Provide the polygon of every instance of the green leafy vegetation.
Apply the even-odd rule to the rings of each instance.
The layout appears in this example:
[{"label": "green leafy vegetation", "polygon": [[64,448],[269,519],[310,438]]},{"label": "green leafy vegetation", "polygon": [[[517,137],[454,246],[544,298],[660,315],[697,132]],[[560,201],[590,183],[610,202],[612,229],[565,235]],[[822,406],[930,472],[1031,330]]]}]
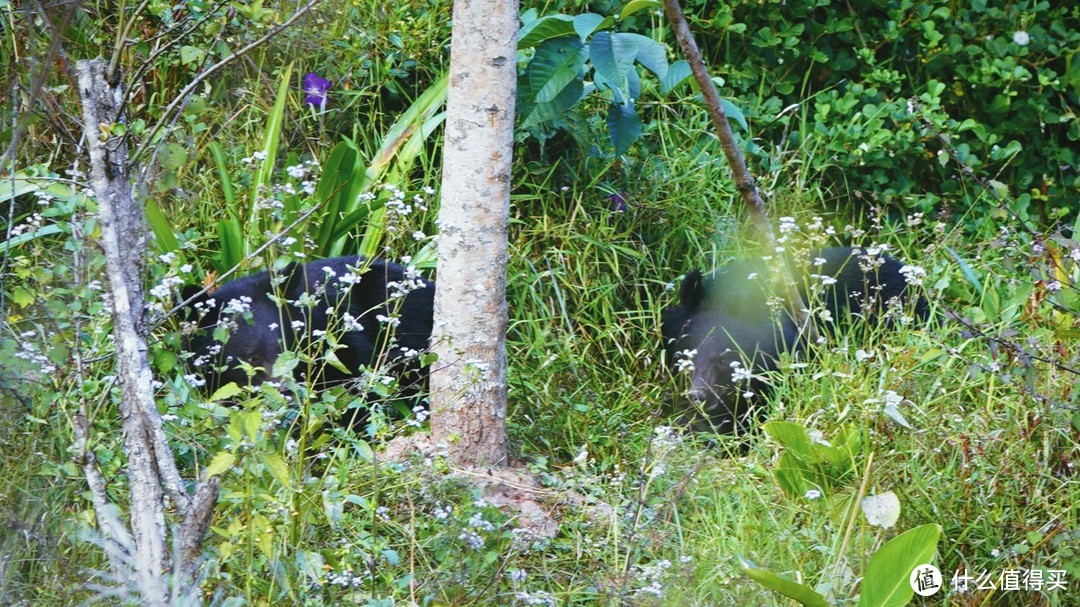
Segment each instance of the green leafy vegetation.
[{"label": "green leafy vegetation", "polygon": [[[223,486],[200,571],[201,602],[217,605],[678,605],[905,604],[911,567],[931,562],[943,572],[949,604],[1069,606],[1080,583],[1078,356],[1078,138],[1080,13],[1067,3],[980,3],[688,2],[684,5],[775,220],[790,217],[792,250],[835,244],[879,246],[919,267],[933,319],[872,334],[839,331],[809,357],[781,361],[760,431],[739,437],[684,433],[669,406],[685,388],[685,377],[669,375],[660,342],[660,311],[675,300],[679,276],[756,250],[722,154],[696,96],[654,1],[525,4],[519,59],[519,132],[511,226],[509,423],[513,454],[543,485],[532,496],[539,509],[527,516],[457,478],[437,449],[392,459],[385,451],[389,439],[422,431],[424,415],[385,409],[355,432],[330,423],[363,399],[347,390],[232,386],[207,397],[187,375],[176,318],[161,320],[184,284],[205,284],[240,264],[242,272],[355,251],[411,261],[435,279],[433,252],[450,3],[334,0],[200,83],[172,114],[165,111],[193,78],[291,16],[296,5],[273,2],[214,4],[65,5],[36,8],[0,2],[7,28],[0,55],[9,69],[0,142],[22,131],[12,166],[0,168],[0,521],[0,603],[18,605],[138,604],[109,578],[80,466],[85,448],[92,452],[116,504],[127,507],[109,312],[94,200],[86,190],[77,99],[66,63],[111,51],[124,31],[119,64],[133,91],[125,128],[142,171],[135,180],[153,235],[146,271],[158,405],[184,473],[209,469]],[[951,590],[951,577],[986,572],[998,589]],[[90,444],[77,443],[70,422],[81,409],[90,415]],[[1000,587],[1006,571],[1029,574],[1017,591]],[[56,35],[65,52],[46,61]],[[285,369],[303,352],[278,359]]]}]

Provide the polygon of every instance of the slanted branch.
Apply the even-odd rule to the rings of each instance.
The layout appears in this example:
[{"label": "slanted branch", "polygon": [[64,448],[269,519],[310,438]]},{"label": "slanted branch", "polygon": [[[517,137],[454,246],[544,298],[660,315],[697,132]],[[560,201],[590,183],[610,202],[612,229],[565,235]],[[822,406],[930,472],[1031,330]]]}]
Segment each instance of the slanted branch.
[{"label": "slanted branch", "polygon": [[[191,575],[217,498],[217,479],[203,479],[197,484],[194,495],[189,495],[177,468],[155,402],[146,335],[142,281],[147,235],[143,208],[133,199],[126,139],[122,128],[124,99],[122,77],[108,78],[107,63],[99,59],[78,61],[77,66],[79,93],[83,108],[84,136],[90,161],[90,181],[98,207],[101,241],[113,304],[112,316],[116,350],[117,380],[121,389],[120,410],[130,492],[130,542],[120,524],[101,524],[100,529],[105,541],[135,547],[126,571],[116,561],[112,563],[119,581],[134,583],[146,605],[163,605],[166,597],[165,574],[173,565],[178,573]],[[105,517],[103,510],[110,507],[92,452],[79,455],[100,523]],[[170,564],[166,547],[168,532],[165,515],[166,494],[180,517],[176,540],[180,562]],[[75,419],[76,439],[87,449],[89,428],[84,414]]]}]

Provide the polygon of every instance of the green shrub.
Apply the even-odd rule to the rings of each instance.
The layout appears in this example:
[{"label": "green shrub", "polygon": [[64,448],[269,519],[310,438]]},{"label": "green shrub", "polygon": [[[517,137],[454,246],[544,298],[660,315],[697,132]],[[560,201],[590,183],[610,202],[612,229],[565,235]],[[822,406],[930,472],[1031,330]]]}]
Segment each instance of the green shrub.
[{"label": "green shrub", "polygon": [[908,98],[920,97],[928,117],[961,153],[964,163],[1012,188],[1009,206],[1025,218],[1052,220],[1077,211],[1080,124],[1075,115],[1080,89],[1080,63],[1075,59],[1080,41],[1080,10],[1070,5],[1044,2],[1017,2],[1003,7],[935,1],[841,2],[813,0],[798,2],[687,2],[685,9],[712,72],[727,81],[722,93],[738,98],[752,124],[753,144],[748,145],[760,172],[774,171],[792,149],[811,154],[824,182],[841,198],[872,191],[896,206],[929,211],[938,198],[924,192],[949,196],[985,212],[978,190],[958,179],[960,168],[942,159],[939,142],[922,128],[909,109]]}]

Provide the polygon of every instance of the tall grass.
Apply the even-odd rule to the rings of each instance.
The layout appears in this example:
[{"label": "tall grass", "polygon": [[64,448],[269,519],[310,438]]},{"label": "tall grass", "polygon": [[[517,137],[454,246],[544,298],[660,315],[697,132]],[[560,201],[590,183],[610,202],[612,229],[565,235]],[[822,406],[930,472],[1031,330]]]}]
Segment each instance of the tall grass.
[{"label": "tall grass", "polygon": [[[864,439],[855,463],[871,494],[895,491],[902,506],[895,530],[873,527],[858,512],[859,483],[844,478],[825,499],[786,495],[773,474],[785,448],[761,432],[738,438],[683,434],[666,412],[684,385],[665,370],[659,331],[660,312],[674,300],[679,277],[693,267],[712,268],[752,249],[726,168],[703,114],[685,100],[649,103],[653,123],[642,148],[625,157],[569,152],[543,162],[523,151],[516,167],[510,246],[510,434],[516,459],[544,482],[543,506],[558,523],[556,535],[529,536],[522,521],[454,480],[438,454],[421,454],[406,463],[386,463],[378,445],[347,431],[315,432],[304,450],[290,447],[288,432],[257,427],[261,411],[284,404],[268,393],[251,394],[241,435],[257,455],[223,474],[224,489],[203,565],[204,589],[234,604],[788,605],[744,576],[740,557],[801,582],[844,605],[856,595],[871,554],[898,532],[932,522],[944,530],[936,563],[943,570],[1067,569],[1070,587],[1080,573],[1077,462],[1080,452],[1072,375],[1010,354],[948,321],[950,311],[1069,348],[1067,317],[1044,318],[1031,312],[1034,289],[1028,276],[1003,265],[1000,248],[962,241],[928,217],[922,227],[864,209],[836,209],[837,193],[818,186],[828,145],[758,150],[758,170],[774,216],[793,216],[802,226],[819,213],[842,233],[847,223],[875,229],[858,242],[881,241],[925,267],[935,321],[879,334],[871,345],[845,333],[806,360],[787,359],[772,379],[766,419],[797,423],[827,440],[852,427]],[[221,85],[251,82],[251,94],[223,95],[190,121],[216,125],[212,135],[192,127],[189,159],[177,187],[156,198],[160,244],[208,267],[217,251],[215,225],[278,172],[255,178],[236,162],[267,144],[266,115],[280,115],[279,159],[308,156],[328,164],[344,134],[356,150],[377,150],[401,111],[441,72],[416,59],[441,48],[445,9],[415,1],[405,8],[368,2],[331,4],[322,34],[335,41],[322,64],[310,50],[320,48],[314,28],[281,43],[298,58],[294,72],[322,71],[338,84],[335,114],[312,116],[293,92],[276,95],[275,54],[258,55]],[[64,414],[79,398],[94,403],[100,432],[95,451],[114,487],[123,487],[122,455],[110,433],[113,412],[103,331],[108,321],[98,293],[69,294],[68,250],[92,251],[82,233],[67,226],[63,241],[48,249],[56,232],[14,242],[13,282],[41,304],[18,308],[5,322],[20,329],[0,340],[5,356],[33,341],[62,361],[76,347],[86,348],[88,381],[76,383],[69,368],[35,381],[61,386],[28,403],[8,384],[0,384],[5,414],[0,421],[0,514],[8,523],[0,535],[0,603],[74,605],[88,597],[86,578],[103,558],[94,546],[74,538],[92,520],[71,455]],[[203,409],[202,416],[173,426],[179,458],[192,470],[205,465],[230,434],[231,409],[206,405],[183,381],[168,354],[176,336],[163,330],[157,354],[163,411]],[[952,599],[956,605],[1070,605],[1072,590],[1037,592],[974,592]],[[437,147],[417,144],[414,165],[397,173],[395,185],[411,192],[438,181]],[[348,404],[344,393],[310,395],[314,415]],[[363,44],[346,15],[361,15],[375,38]],[[82,214],[53,204],[51,213],[93,230]],[[416,253],[419,243],[390,240],[390,254]],[[334,61],[354,54],[358,68],[348,73]],[[886,411],[893,393],[907,427]],[[354,242],[329,229],[321,243]],[[78,331],[63,323],[73,316],[88,318]],[[179,76],[162,71],[156,81],[167,85]],[[410,431],[399,424],[375,434]],[[155,260],[155,277],[171,270]],[[372,161],[354,158],[349,172]]]}]

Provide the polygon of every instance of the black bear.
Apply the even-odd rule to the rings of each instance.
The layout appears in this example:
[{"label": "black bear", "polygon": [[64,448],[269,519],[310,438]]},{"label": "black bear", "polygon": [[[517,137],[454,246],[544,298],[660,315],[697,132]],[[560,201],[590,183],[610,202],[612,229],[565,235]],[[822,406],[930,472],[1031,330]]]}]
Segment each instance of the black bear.
[{"label": "black bear", "polygon": [[[687,395],[706,417],[705,421],[690,415],[700,429],[704,424],[720,433],[741,433],[753,418],[754,396],[768,389],[762,373],[775,370],[779,352],[802,350],[805,344],[781,299],[770,295],[768,264],[760,260],[735,262],[715,271],[711,277],[704,277],[698,269],[687,274],[680,288],[680,302],[663,312],[662,333],[669,363],[674,372],[690,372],[690,388]],[[812,252],[809,268],[797,281],[805,304],[816,309],[817,326],[826,331],[847,316],[873,324],[882,315],[887,323],[897,310],[906,309],[919,319],[927,316],[927,303],[909,290],[909,277],[918,271],[889,256],[849,247],[838,247]]]},{"label": "black bear", "polygon": [[[293,377],[319,389],[360,380],[366,368],[391,372],[401,386],[414,386],[420,382],[419,355],[427,349],[432,330],[434,285],[415,271],[384,260],[349,256],[289,265],[278,272],[262,272],[227,282],[212,293],[199,295],[185,307],[182,331],[185,351],[190,352],[188,367],[205,382],[204,388],[209,394],[230,382],[258,384],[270,378],[276,361],[284,351],[298,352]],[[184,288],[185,301],[201,289],[191,286]],[[242,362],[254,370],[250,377]]]}]

